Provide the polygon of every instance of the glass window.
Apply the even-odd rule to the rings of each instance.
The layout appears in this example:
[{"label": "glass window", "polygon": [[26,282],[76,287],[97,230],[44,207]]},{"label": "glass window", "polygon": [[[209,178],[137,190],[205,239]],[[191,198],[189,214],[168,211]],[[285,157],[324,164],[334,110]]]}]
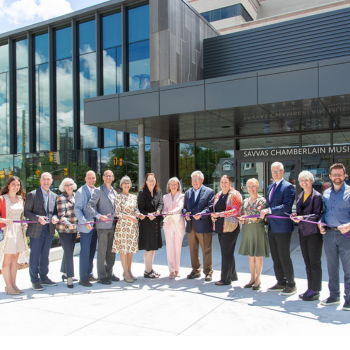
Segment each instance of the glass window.
[{"label": "glass window", "polygon": [[330,133],[321,133],[319,134],[310,134],[302,135],[302,146],[317,146],[330,145]]},{"label": "glass window", "polygon": [[122,32],[121,25],[121,12],[102,17],[102,29],[103,45],[103,49],[112,48],[112,47],[121,46],[122,37],[121,32]]},{"label": "glass window", "polygon": [[3,155],[1,156],[0,157],[0,186],[3,187],[9,176],[13,176],[11,175],[13,172],[13,155]]},{"label": "glass window", "polygon": [[322,185],[326,182],[330,182],[329,176],[329,169],[331,165],[331,156],[327,155],[320,156],[302,156],[302,171],[307,170],[311,172],[314,175],[315,181],[313,184],[313,188],[322,194]]},{"label": "glass window", "polygon": [[50,148],[49,139],[50,141],[50,117],[49,80],[49,64],[47,63],[36,66],[35,76],[36,82],[36,143],[37,151],[49,150]]},{"label": "glass window", "polygon": [[150,87],[150,63],[149,40],[144,41],[129,45],[129,91],[133,91],[137,90],[146,89]]},{"label": "glass window", "polygon": [[239,139],[238,144],[239,150],[265,149],[274,148],[282,148],[299,147],[299,135],[289,135],[291,136],[285,135],[287,136],[280,136],[274,137],[270,136],[263,138],[255,138]]},{"label": "glass window", "polygon": [[333,145],[350,144],[350,132],[348,131],[344,131],[342,132],[334,132],[333,135]]},{"label": "glass window", "polygon": [[24,40],[23,40],[16,42],[16,69],[28,67],[28,48],[27,39],[26,39]]},{"label": "glass window", "polygon": [[149,5],[145,5],[135,8],[129,9],[127,13],[128,15],[128,43],[132,43],[144,40],[149,39]]},{"label": "glass window", "polygon": [[123,132],[115,130],[108,129],[104,129],[104,146],[107,147],[119,146],[123,146]]},{"label": "glass window", "polygon": [[123,91],[122,82],[122,50],[120,46],[119,47],[108,49],[103,51],[103,89],[104,95],[119,93]]},{"label": "glass window", "polygon": [[213,22],[221,19],[221,9],[219,9],[211,11],[211,21]]},{"label": "glass window", "polygon": [[62,59],[64,58],[68,58],[72,56],[72,34],[71,27],[69,27],[62,29],[58,30],[55,32],[56,52],[56,60]]},{"label": "glass window", "polygon": [[2,73],[0,76],[0,154],[9,154],[9,127],[10,129],[9,120],[9,77],[8,73]]},{"label": "glass window", "polygon": [[[56,62],[56,93],[57,103],[56,101],[57,109],[57,144],[58,150],[69,150],[73,149],[73,97],[72,74],[72,59],[65,59]],[[67,157],[63,154],[62,152],[62,157]]]},{"label": "glass window", "polygon": [[177,144],[178,149],[177,154],[178,152],[178,176],[182,186],[183,191],[188,190],[191,186],[191,176],[192,172],[196,170],[195,167],[195,153],[194,144],[193,143],[189,144]]},{"label": "glass window", "polygon": [[81,148],[90,148],[97,147],[97,127],[90,126],[84,124],[84,99],[94,97],[96,96],[96,53],[92,53],[80,56],[80,72],[79,76],[80,96],[80,120]]},{"label": "glass window", "polygon": [[9,71],[9,58],[8,45],[4,45],[0,46],[0,73]]},{"label": "glass window", "polygon": [[35,37],[35,63],[36,65],[49,62],[48,36],[47,32],[46,34],[40,35]]},{"label": "glass window", "polygon": [[201,14],[209,23],[210,21],[210,17],[211,19],[210,12],[206,12]]},{"label": "glass window", "polygon": [[22,153],[29,152],[29,109],[28,74],[28,68],[17,70],[16,74],[17,82],[17,94],[16,92],[17,100],[17,152]]},{"label": "glass window", "polygon": [[83,54],[92,52],[96,51],[96,35],[95,20],[92,20],[87,22],[81,23],[79,25],[79,54]]}]

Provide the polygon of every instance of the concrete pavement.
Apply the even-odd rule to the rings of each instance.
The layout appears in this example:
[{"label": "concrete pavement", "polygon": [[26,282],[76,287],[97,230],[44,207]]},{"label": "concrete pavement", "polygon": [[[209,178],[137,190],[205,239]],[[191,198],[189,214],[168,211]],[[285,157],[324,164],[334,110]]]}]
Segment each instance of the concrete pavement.
[{"label": "concrete pavement", "polygon": [[[346,335],[349,329],[350,313],[342,310],[343,298],[340,305],[324,307],[317,302],[305,302],[297,298],[299,293],[306,290],[306,275],[297,235],[293,234],[292,247],[292,256],[298,290],[298,294],[289,297],[282,296],[277,293],[266,292],[267,288],[275,284],[271,258],[264,259],[262,282],[262,289],[258,291],[242,288],[249,280],[248,258],[237,254],[241,238],[240,234],[236,248],[236,262],[239,281],[233,282],[231,286],[215,286],[214,282],[219,280],[221,263],[220,249],[217,236],[213,236],[213,263],[214,269],[213,282],[204,282],[204,274],[201,279],[189,280],[185,277],[191,271],[189,249],[187,245],[182,248],[181,277],[175,280],[169,280],[165,247],[156,252],[154,269],[162,274],[160,279],[152,280],[143,278],[143,252],[134,255],[133,274],[140,277],[133,285],[120,280],[108,287],[94,282],[93,288],[84,288],[76,282],[73,289],[68,289],[65,283],[60,282],[57,287],[46,287],[42,293],[31,290],[28,269],[18,271],[18,286],[24,290],[26,294],[19,296],[9,296],[4,293],[4,281],[0,277],[0,335],[19,335],[19,328],[22,335],[55,335],[86,336],[115,335],[166,336],[185,335],[189,336],[224,335],[230,336],[241,335],[279,335],[283,336],[296,335],[330,336]],[[62,274],[59,272],[61,261],[50,262],[49,278],[59,282]],[[326,259],[323,254],[323,289],[321,293],[321,299],[328,297]],[[118,255],[114,270],[118,278],[123,275]],[[79,258],[74,256],[76,276],[78,277]],[[342,293],[344,285],[340,284]]]}]

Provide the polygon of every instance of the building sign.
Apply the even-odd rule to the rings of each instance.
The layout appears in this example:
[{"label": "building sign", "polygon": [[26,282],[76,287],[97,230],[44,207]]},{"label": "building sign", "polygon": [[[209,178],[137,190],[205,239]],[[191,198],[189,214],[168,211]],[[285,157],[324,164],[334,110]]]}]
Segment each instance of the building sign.
[{"label": "building sign", "polygon": [[278,148],[255,150],[236,151],[234,156],[238,159],[250,158],[265,157],[275,158],[289,156],[310,156],[340,154],[350,154],[350,145],[338,145],[336,146],[317,146],[313,147],[291,148]]}]

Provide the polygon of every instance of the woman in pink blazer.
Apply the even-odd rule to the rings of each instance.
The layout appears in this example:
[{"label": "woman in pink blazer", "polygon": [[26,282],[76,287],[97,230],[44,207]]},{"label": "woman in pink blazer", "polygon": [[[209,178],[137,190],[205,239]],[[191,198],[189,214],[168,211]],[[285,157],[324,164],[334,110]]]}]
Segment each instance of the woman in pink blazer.
[{"label": "woman in pink blazer", "polygon": [[169,278],[173,279],[180,276],[179,274],[181,250],[183,238],[185,234],[185,222],[183,217],[181,216],[184,203],[184,194],[182,194],[181,184],[177,177],[173,177],[168,181],[166,190],[167,194],[163,198],[164,205],[162,214],[165,216],[163,227],[166,241],[166,245],[168,265],[170,273]]}]

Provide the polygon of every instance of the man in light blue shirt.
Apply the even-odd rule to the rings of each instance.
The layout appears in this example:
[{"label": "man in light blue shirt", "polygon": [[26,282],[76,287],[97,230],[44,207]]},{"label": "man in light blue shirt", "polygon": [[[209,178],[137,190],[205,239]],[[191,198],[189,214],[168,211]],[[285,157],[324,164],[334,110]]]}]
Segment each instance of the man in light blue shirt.
[{"label": "man in light blue shirt", "polygon": [[337,163],[330,166],[330,178],[332,181],[332,187],[326,190],[323,195],[323,201],[324,207],[320,222],[328,226],[319,225],[320,230],[324,237],[324,247],[327,259],[327,264],[329,279],[329,286],[330,296],[320,304],[326,306],[340,303],[339,257],[342,263],[344,274],[345,302],[342,310],[350,311],[350,236],[344,235],[350,231],[350,186],[346,185],[344,181],[346,177],[346,171],[343,164]]}]

